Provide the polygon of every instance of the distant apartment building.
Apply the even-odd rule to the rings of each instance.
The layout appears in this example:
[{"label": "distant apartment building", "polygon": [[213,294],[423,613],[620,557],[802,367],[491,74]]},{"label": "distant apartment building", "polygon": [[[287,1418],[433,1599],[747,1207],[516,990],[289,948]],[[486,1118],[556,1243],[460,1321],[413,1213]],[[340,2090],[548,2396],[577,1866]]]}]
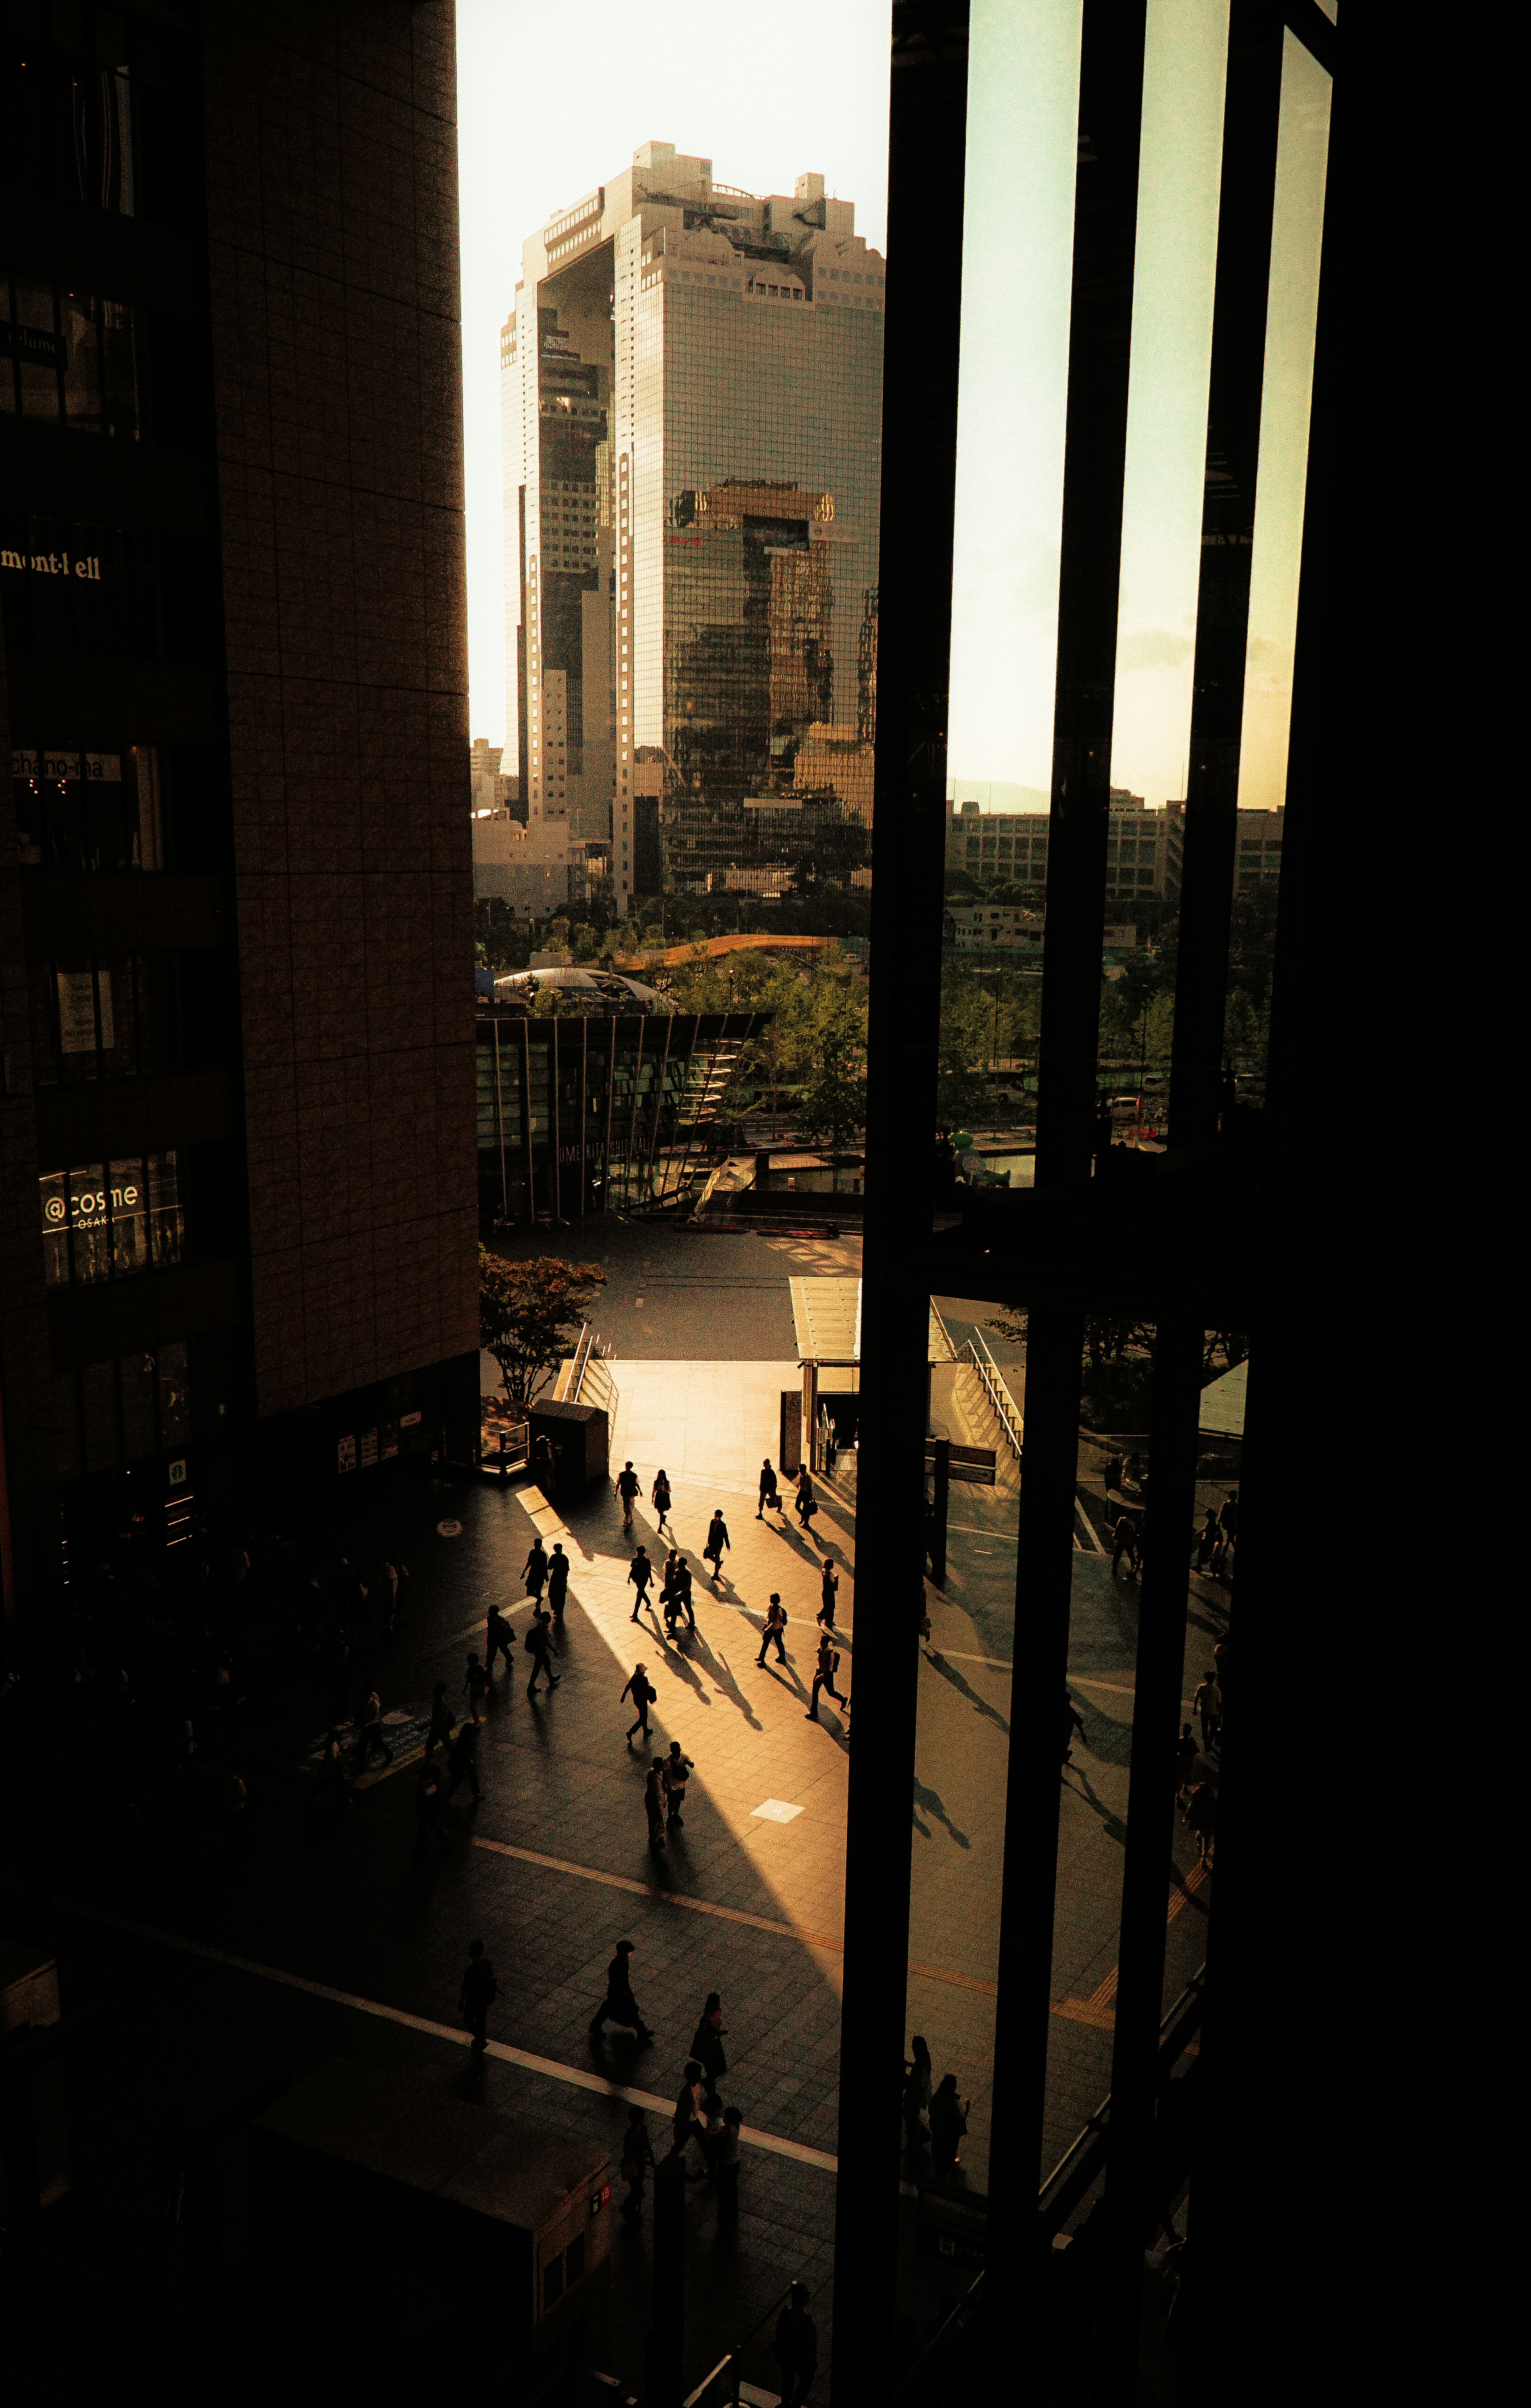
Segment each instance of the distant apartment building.
[{"label": "distant apartment building", "polygon": [[474,740],[470,752],[470,782],[471,807],[475,819],[508,810],[511,816],[524,819],[525,811],[521,800],[520,780],[517,776],[502,774],[503,748],[490,746],[484,738]]},{"label": "distant apartment building", "polygon": [[820,175],[798,177],[794,195],[759,197],[713,181],[711,163],[650,141],[622,173],[527,237],[515,310],[501,335],[510,712],[528,824],[564,822],[571,838],[609,840],[618,908],[662,888],[777,891],[809,861],[820,877],[865,877],[869,857],[875,700],[884,261],[855,234],[853,204],[827,197]]},{"label": "distant apartment building", "polygon": [[[1107,902],[1172,902],[1180,890],[1185,803],[1176,800],[1152,808],[1126,789],[1111,789],[1106,879]],[[946,867],[949,874],[961,871],[982,882],[1014,881],[1042,886],[1047,875],[1049,816],[1042,810],[1009,812],[982,809],[976,800],[947,802]],[[1239,810],[1237,881],[1240,890],[1279,877],[1285,810]]]},{"label": "distant apartment building", "polygon": [[[1041,967],[1045,924],[1044,913],[1022,906],[978,902],[965,903],[949,903],[945,915],[945,939],[957,953],[1008,953],[1022,967]],[[1103,931],[1103,946],[1109,953],[1137,949],[1137,928],[1131,924],[1108,924]]]}]

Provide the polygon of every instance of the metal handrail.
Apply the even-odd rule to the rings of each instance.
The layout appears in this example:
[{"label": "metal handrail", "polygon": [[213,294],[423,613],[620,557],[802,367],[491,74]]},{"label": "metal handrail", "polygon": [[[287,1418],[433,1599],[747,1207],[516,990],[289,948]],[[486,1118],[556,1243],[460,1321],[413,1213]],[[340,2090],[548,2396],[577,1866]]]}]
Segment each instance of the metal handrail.
[{"label": "metal handrail", "polygon": [[552,1401],[577,1401],[594,1339],[593,1326],[587,1320],[582,1325],[573,1355],[561,1372]]},{"label": "metal handrail", "polygon": [[[787,2288],[771,2303],[751,2329],[703,2379],[683,2401],[683,2408],[704,2408],[713,2385],[722,2377],[732,2375],[732,2388],[727,2396],[732,2408],[739,2407],[743,2353],[790,2298],[793,2285]],[[806,2286],[811,2298],[814,2294],[812,2286]]]},{"label": "metal handrail", "polygon": [[963,1354],[970,1356],[1003,1427],[1009,1443],[1019,1463],[1023,1452],[1023,1420],[986,1343],[980,1336],[975,1335],[965,1341]]}]

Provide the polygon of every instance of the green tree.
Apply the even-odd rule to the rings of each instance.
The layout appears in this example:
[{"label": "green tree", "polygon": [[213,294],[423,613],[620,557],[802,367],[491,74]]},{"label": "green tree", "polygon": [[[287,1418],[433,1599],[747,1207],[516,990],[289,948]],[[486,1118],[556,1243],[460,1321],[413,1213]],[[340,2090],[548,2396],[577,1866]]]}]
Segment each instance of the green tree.
[{"label": "green tree", "polygon": [[814,991],[802,1033],[803,1078],[799,1110],[802,1126],[808,1135],[827,1138],[833,1151],[840,1150],[851,1131],[865,1125],[866,1106],[866,1045],[867,1010],[864,996],[853,991],[845,973],[831,973],[813,982]]},{"label": "green tree", "polygon": [[939,1124],[954,1129],[979,1116],[990,1096],[986,1068],[995,1051],[996,1014],[994,995],[966,971],[953,969],[943,981],[937,1054],[937,1116]]},{"label": "green tree", "polygon": [[493,1355],[501,1372],[506,1397],[510,1405],[524,1408],[542,1389],[577,1340],[578,1328],[607,1275],[600,1266],[545,1256],[514,1262],[479,1245],[480,1345]]}]

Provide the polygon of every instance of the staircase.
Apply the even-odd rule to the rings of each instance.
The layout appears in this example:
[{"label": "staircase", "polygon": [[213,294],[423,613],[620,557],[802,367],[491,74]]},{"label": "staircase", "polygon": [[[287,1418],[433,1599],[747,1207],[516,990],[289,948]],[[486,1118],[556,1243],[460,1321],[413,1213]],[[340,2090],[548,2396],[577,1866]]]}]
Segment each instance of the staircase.
[{"label": "staircase", "polygon": [[564,1364],[554,1392],[554,1401],[587,1405],[607,1412],[609,1428],[614,1426],[620,1396],[610,1367],[613,1353],[589,1322],[583,1324],[574,1354]]}]

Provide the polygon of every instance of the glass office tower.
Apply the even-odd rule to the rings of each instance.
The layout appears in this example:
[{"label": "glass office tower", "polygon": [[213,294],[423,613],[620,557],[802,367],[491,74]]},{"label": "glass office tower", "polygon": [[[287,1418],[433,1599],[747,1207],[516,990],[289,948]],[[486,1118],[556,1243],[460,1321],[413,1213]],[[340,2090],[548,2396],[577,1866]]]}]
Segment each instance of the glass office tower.
[{"label": "glass office tower", "polygon": [[651,141],[625,171],[527,239],[515,314],[502,338],[508,588],[521,595],[512,702],[530,823],[611,842],[619,909],[656,875],[668,889],[775,894],[812,877],[866,882],[869,868],[875,681],[884,263],[855,233],[853,203],[826,197],[821,175],[799,176],[793,195],[760,198],[714,182],[710,162]]}]

